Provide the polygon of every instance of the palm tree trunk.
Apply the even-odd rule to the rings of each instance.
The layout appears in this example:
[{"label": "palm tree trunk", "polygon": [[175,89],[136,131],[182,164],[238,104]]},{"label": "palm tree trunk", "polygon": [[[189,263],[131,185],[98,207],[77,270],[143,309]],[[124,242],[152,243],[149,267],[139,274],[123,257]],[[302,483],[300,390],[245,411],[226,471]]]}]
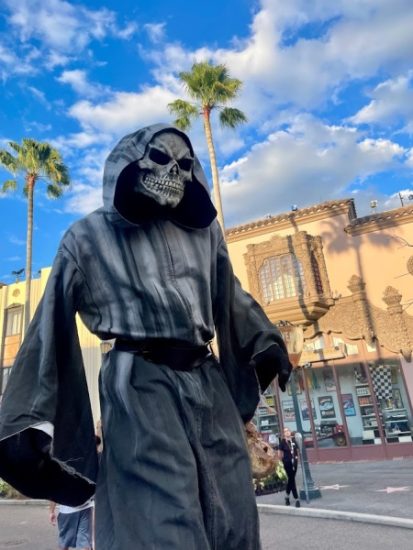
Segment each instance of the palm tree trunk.
[{"label": "palm tree trunk", "polygon": [[217,217],[222,229],[225,238],[225,230],[223,212],[221,199],[220,186],[217,166],[215,152],[212,135],[212,131],[210,121],[210,112],[208,109],[204,109],[203,114],[204,127],[207,143],[210,160],[213,188],[214,203],[217,211]]},{"label": "palm tree trunk", "polygon": [[33,211],[35,176],[29,175],[27,178],[27,222],[26,249],[26,265],[25,269],[26,279],[25,307],[24,314],[24,334],[26,333],[30,320],[30,305],[31,289],[32,267],[32,244],[33,222]]}]

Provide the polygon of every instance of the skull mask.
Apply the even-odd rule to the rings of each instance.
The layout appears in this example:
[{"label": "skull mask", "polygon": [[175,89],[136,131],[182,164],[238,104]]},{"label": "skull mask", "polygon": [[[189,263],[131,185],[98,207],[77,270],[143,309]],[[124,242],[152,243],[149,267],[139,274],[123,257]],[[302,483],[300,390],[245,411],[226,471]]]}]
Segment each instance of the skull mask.
[{"label": "skull mask", "polygon": [[165,131],[154,136],[147,146],[144,157],[137,162],[139,169],[135,190],[151,198],[161,205],[173,208],[177,206],[183,198],[186,185],[192,181],[192,175],[194,159],[187,142],[175,132]]}]

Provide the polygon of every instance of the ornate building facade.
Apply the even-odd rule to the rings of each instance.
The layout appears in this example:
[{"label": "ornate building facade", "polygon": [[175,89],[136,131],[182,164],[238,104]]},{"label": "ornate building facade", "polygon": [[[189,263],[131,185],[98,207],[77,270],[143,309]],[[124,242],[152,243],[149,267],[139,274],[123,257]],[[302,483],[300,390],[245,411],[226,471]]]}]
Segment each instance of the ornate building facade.
[{"label": "ornate building facade", "polygon": [[304,328],[304,350],[293,380],[283,395],[275,385],[264,395],[257,412],[256,421],[264,436],[275,441],[284,426],[302,431],[310,459],[319,461],[334,460],[374,459],[413,456],[412,429],[413,367],[412,360],[413,336],[413,299],[413,206],[406,207],[357,219],[353,200],[328,202],[232,228],[227,231],[227,240],[235,271],[244,286],[261,303],[272,322],[287,321]]}]

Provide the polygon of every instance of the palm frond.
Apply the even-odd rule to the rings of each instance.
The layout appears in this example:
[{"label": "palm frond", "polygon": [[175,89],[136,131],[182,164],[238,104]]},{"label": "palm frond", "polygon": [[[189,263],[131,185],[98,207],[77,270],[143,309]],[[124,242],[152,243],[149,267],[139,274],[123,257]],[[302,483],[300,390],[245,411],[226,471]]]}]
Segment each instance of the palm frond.
[{"label": "palm frond", "polygon": [[223,127],[227,127],[234,128],[240,124],[247,122],[247,117],[243,112],[238,109],[234,108],[227,108],[222,109],[219,116],[220,122]]},{"label": "palm frond", "polygon": [[54,199],[59,198],[62,194],[63,193],[63,189],[59,186],[55,184],[49,184],[47,187],[47,193],[48,197]]},{"label": "palm frond", "polygon": [[[50,181],[55,185],[62,186],[69,185],[70,181],[68,170],[62,160],[59,152],[46,142],[40,142],[30,138],[23,138],[21,144],[11,141],[8,146],[16,153],[16,156],[5,150],[0,150],[0,164],[4,166],[8,171],[14,174],[23,173],[26,181],[29,176],[34,177],[34,182],[40,177],[44,177]],[[27,184],[23,188],[23,192],[27,197]],[[53,196],[57,195],[53,192]]]},{"label": "palm frond", "polygon": [[16,174],[18,171],[18,163],[16,162],[16,158],[7,151],[5,150],[0,150],[0,165],[1,165],[8,171],[13,174]]},{"label": "palm frond", "polygon": [[186,101],[178,99],[168,104],[168,108],[171,114],[175,114],[177,118],[173,121],[175,125],[182,130],[187,130],[191,125],[192,119],[199,115],[199,110],[196,105],[194,105]]},{"label": "palm frond", "polygon": [[17,186],[17,182],[16,180],[8,179],[2,184],[1,189],[1,193],[5,193],[9,191],[12,191],[16,190]]},{"label": "palm frond", "polygon": [[211,109],[220,104],[224,104],[236,97],[237,93],[242,86],[242,82],[238,79],[230,78],[226,66],[221,64],[215,66],[208,62],[194,63],[190,72],[181,72],[179,76],[184,85],[187,92],[190,97],[200,102],[202,106]]}]

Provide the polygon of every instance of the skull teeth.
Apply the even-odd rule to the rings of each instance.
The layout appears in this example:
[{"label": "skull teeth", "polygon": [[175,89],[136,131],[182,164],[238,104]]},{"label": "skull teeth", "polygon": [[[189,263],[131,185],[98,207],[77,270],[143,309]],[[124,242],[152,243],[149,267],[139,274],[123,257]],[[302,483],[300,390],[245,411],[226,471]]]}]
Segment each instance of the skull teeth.
[{"label": "skull teeth", "polygon": [[182,192],[183,188],[182,182],[178,179],[173,179],[166,177],[159,179],[154,177],[150,175],[147,175],[144,180],[144,184],[149,187],[153,191],[171,195],[178,194]]}]

